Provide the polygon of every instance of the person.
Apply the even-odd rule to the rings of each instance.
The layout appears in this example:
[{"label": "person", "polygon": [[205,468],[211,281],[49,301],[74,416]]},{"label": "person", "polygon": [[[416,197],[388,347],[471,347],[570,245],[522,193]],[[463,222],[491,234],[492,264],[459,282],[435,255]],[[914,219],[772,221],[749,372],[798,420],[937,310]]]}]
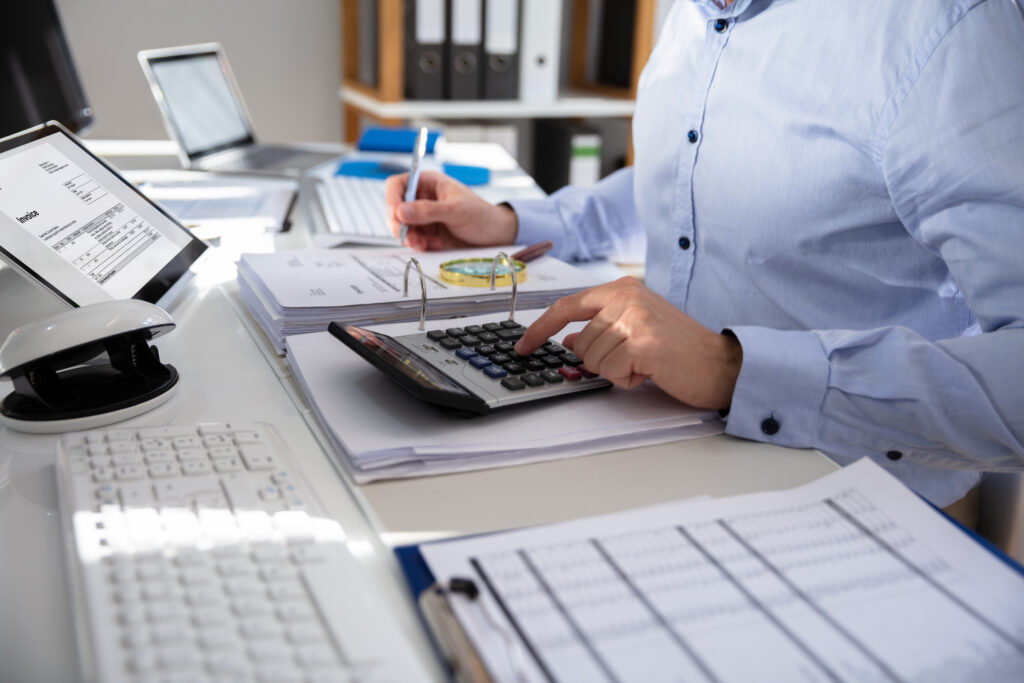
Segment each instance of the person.
[{"label": "person", "polygon": [[726,412],[727,433],[787,446],[819,448],[842,465],[869,456],[939,507],[958,501],[979,482],[981,472],[1024,467],[1024,14],[1015,0],[907,0],[903,2],[820,3],[807,0],[737,0],[721,6],[711,0],[677,0],[668,11],[660,36],[640,78],[632,126],[635,162],[588,189],[567,187],[545,199],[490,205],[445,175],[423,174],[415,202],[402,202],[406,176],[389,178],[386,191],[392,229],[409,224],[407,244],[418,251],[555,240],[555,255],[572,261],[606,257],[639,230],[647,233],[645,284],[626,278],[561,299],[530,326],[515,350],[526,354],[570,321],[590,321],[566,341],[591,369],[627,389],[649,379],[685,404]]}]

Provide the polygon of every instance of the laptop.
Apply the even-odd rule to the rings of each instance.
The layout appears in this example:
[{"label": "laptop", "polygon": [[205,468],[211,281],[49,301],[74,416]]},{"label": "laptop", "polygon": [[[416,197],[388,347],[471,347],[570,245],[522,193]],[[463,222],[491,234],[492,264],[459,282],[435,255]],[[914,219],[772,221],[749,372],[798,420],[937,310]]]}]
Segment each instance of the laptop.
[{"label": "laptop", "polygon": [[300,176],[309,169],[336,158],[337,154],[313,151],[294,145],[268,145],[258,143],[251,120],[223,49],[215,43],[140,51],[138,58],[160,109],[168,132],[178,142],[182,166],[190,169],[227,173],[260,173],[288,176]]}]

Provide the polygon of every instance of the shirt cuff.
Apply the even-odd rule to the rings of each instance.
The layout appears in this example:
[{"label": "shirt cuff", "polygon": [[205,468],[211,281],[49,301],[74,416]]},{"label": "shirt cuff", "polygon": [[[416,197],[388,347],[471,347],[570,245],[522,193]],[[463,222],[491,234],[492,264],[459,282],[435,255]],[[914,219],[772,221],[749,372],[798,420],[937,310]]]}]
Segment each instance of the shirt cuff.
[{"label": "shirt cuff", "polygon": [[550,255],[563,259],[563,253],[567,246],[566,229],[560,216],[557,203],[548,199],[521,199],[505,201],[515,212],[518,224],[518,230],[516,240],[517,244],[528,245],[541,241],[550,240],[554,242],[554,247]]},{"label": "shirt cuff", "polygon": [[735,436],[794,447],[814,447],[817,443],[822,407],[829,376],[829,362],[825,351],[816,335],[805,331],[782,331],[759,327],[729,327],[743,348],[743,361],[730,406],[726,432]]}]

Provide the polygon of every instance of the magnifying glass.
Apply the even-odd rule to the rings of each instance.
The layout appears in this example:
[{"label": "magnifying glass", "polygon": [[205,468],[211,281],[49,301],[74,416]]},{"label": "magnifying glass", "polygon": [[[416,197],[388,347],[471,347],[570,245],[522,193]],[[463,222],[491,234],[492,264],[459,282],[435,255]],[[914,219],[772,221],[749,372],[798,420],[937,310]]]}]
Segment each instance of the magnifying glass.
[{"label": "magnifying glass", "polygon": [[[491,272],[495,260],[491,258],[465,258],[456,259],[442,263],[440,267],[440,277],[442,281],[457,285],[484,287],[491,287]],[[499,262],[495,270],[495,286],[508,286],[512,284],[512,274],[507,262]],[[516,279],[516,283],[523,283],[527,277],[527,268],[524,262],[513,258]]]}]

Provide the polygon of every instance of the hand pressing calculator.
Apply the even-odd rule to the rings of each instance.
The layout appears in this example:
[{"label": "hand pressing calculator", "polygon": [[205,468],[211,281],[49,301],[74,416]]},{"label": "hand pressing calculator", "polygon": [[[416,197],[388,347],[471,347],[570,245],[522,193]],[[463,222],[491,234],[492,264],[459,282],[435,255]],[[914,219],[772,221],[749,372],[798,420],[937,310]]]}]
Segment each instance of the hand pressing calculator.
[{"label": "hand pressing calculator", "polygon": [[347,324],[332,322],[328,328],[331,333],[418,398],[443,406],[482,414],[501,408],[585,391],[611,387],[611,382],[586,370],[577,356],[552,340],[528,356],[520,356],[512,348],[526,329],[510,319],[505,321],[440,329],[392,337]]}]

